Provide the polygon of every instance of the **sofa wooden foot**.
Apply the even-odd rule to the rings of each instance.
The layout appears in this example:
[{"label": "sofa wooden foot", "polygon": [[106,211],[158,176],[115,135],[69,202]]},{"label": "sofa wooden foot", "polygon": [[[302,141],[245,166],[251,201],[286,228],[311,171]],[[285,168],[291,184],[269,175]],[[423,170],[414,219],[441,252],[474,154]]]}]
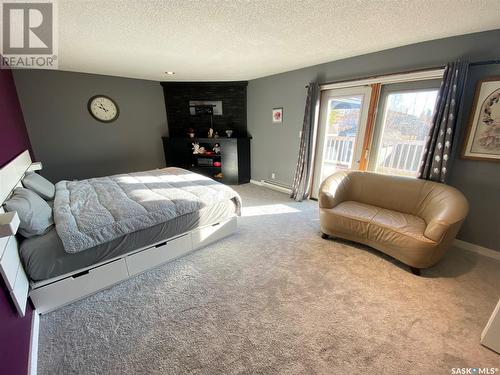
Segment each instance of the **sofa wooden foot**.
[{"label": "sofa wooden foot", "polygon": [[322,239],[328,239],[329,237],[330,236],[325,233],[321,233],[323,234],[321,235]]},{"label": "sofa wooden foot", "polygon": [[410,269],[413,274],[417,276],[421,276],[421,270],[419,268],[411,267],[410,265]]}]

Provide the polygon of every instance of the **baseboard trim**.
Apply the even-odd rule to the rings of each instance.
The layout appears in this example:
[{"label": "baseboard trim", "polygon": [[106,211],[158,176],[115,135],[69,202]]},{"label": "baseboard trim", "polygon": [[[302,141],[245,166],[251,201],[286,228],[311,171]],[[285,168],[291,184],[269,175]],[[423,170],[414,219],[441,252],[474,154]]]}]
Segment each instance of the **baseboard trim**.
[{"label": "baseboard trim", "polygon": [[39,326],[40,316],[37,310],[34,310],[32,314],[30,341],[29,359],[28,366],[28,375],[37,375],[38,352],[39,330]]},{"label": "baseboard trim", "polygon": [[500,251],[497,251],[484,247],[464,241],[456,239],[455,240],[454,245],[462,249],[477,253],[478,254],[492,258],[498,260],[500,260]]},{"label": "baseboard trim", "polygon": [[258,181],[258,180],[251,179],[250,182],[251,183],[256,185],[261,186],[277,191],[284,193],[291,194],[291,188],[286,187],[275,184],[270,183],[263,180]]}]

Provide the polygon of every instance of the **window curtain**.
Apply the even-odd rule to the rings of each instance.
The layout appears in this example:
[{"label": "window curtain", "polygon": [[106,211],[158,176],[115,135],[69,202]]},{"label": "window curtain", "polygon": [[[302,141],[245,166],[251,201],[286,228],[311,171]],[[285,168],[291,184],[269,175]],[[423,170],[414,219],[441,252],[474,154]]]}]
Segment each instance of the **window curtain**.
[{"label": "window curtain", "polygon": [[448,170],[448,163],[450,159],[457,122],[457,117],[462,100],[468,69],[468,62],[457,61],[447,64],[443,75],[443,79],[437,96],[431,128],[426,141],[423,158],[421,162],[418,174],[418,178],[429,180],[445,183],[446,182]]},{"label": "window curtain", "polygon": [[313,82],[308,85],[303,124],[302,129],[299,149],[299,153],[293,183],[291,197],[297,201],[301,201],[308,198],[309,194],[312,165],[313,152],[314,128],[316,112],[316,103],[319,91],[319,85]]}]

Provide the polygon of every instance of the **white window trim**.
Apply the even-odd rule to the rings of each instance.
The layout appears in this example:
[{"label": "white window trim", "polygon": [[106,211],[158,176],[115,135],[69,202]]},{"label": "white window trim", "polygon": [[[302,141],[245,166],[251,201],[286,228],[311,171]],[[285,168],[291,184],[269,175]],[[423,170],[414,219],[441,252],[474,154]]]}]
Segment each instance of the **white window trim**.
[{"label": "white window trim", "polygon": [[375,83],[386,84],[415,81],[437,79],[441,79],[444,72],[444,68],[442,69],[437,69],[405,73],[384,75],[363,79],[348,81],[326,84],[320,86],[320,90],[326,90],[344,88],[356,86],[370,85]]}]

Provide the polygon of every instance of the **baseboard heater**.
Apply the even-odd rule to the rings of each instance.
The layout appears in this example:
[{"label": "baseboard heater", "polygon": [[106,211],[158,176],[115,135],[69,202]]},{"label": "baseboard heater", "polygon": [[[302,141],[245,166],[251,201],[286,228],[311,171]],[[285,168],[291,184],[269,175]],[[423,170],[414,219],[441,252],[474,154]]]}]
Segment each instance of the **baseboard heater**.
[{"label": "baseboard heater", "polygon": [[263,186],[279,191],[286,193],[291,193],[291,186],[274,181],[268,180],[261,180],[262,186]]}]

